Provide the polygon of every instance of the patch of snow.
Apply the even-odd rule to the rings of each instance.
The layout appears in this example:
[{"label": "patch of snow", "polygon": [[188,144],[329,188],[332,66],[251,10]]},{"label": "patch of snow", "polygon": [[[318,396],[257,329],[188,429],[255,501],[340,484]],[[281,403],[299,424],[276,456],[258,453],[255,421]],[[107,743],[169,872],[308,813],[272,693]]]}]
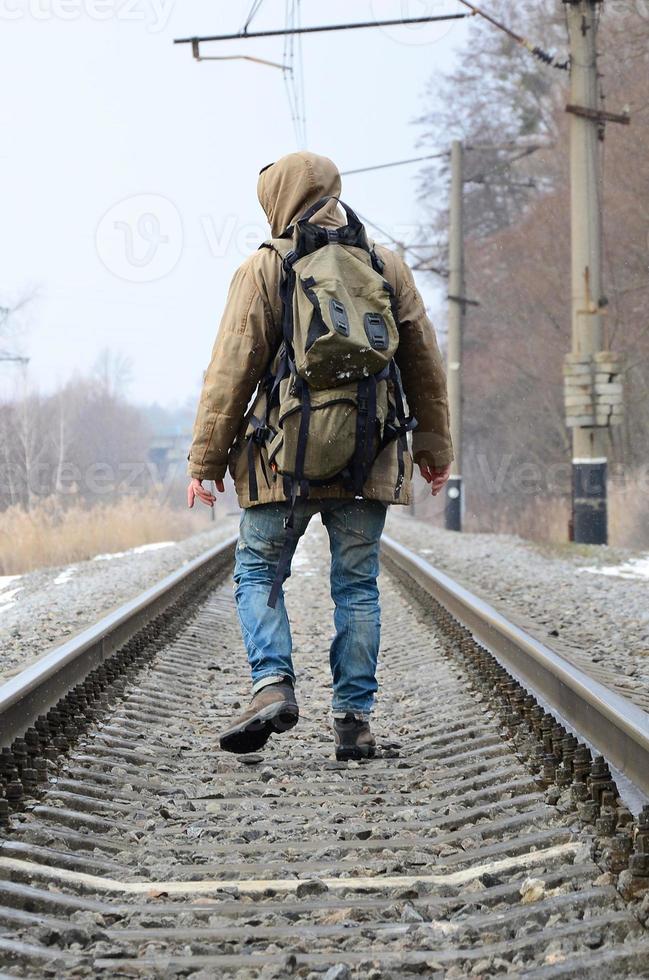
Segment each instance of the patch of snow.
[{"label": "patch of snow", "polygon": [[77,566],[73,565],[66,568],[53,580],[53,584],[57,585],[61,585],[66,583],[73,577],[77,570]]},{"label": "patch of snow", "polygon": [[156,542],[135,547],[136,548],[131,549],[131,553],[138,554],[144,553],[169,547],[174,545],[177,542],[171,541],[165,541],[161,542]]},{"label": "patch of snow", "polygon": [[0,590],[4,590],[11,582],[21,578],[21,574],[14,574],[12,575],[0,575]]},{"label": "patch of snow", "polygon": [[0,612],[5,610],[14,605],[16,601],[15,596],[22,591],[22,587],[21,587],[4,592],[0,598]]},{"label": "patch of snow", "polygon": [[622,564],[613,566],[594,566],[577,569],[580,572],[584,572],[628,579],[633,579],[638,580],[649,579],[649,556],[635,559],[630,559]]},{"label": "patch of snow", "polygon": [[126,551],[100,554],[93,557],[92,561],[104,561],[124,557],[135,554],[141,554],[175,545],[175,541],[166,541],[147,544],[135,547]]}]

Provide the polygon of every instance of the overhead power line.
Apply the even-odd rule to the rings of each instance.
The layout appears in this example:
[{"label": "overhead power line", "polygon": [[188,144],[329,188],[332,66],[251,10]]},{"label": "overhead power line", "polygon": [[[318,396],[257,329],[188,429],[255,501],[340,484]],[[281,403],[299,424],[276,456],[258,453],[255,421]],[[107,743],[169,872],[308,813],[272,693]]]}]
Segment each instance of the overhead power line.
[{"label": "overhead power line", "polygon": [[195,44],[199,42],[211,42],[307,34],[391,26],[402,26],[463,19],[472,16],[478,16],[490,23],[526,49],[534,56],[549,66],[562,70],[568,70],[570,62],[568,58],[561,60],[527,38],[519,34],[476,5],[466,0],[457,0],[470,10],[469,14],[464,13],[433,15],[415,18],[398,18],[381,21],[369,21],[304,27],[289,23],[285,28],[251,32],[247,29],[260,8],[262,0],[255,0],[242,30],[236,33],[174,39],[174,44]]},{"label": "overhead power line", "polygon": [[[540,149],[545,147],[541,144],[522,147],[519,153],[505,160],[501,160],[488,169],[464,178],[464,183],[475,182],[484,182],[485,178],[495,173],[497,173],[510,166],[514,163],[531,155]],[[492,149],[492,147],[485,147],[485,149]],[[512,144],[512,149],[514,148],[516,144]],[[535,186],[526,184],[525,186]]]},{"label": "overhead power line", "polygon": [[245,31],[232,34],[192,37],[174,39],[174,44],[191,44],[197,42],[211,42],[235,40],[244,40],[258,38],[308,34],[359,29],[365,29],[389,26],[400,26],[463,19],[472,15],[461,13],[454,14],[438,15],[415,18],[400,18],[381,21],[373,21],[303,27],[299,26],[279,29],[251,32]]},{"label": "overhead power line", "polygon": [[283,77],[297,145],[300,148],[304,148],[307,142],[306,125],[306,111],[302,57],[301,37],[295,37],[296,30],[300,27],[300,0],[286,0],[286,26],[290,33],[285,34],[283,59],[284,63]]},{"label": "overhead power line", "polygon": [[568,70],[570,63],[568,57],[564,60],[560,61],[553,55],[547,52],[542,48],[523,36],[517,33],[495,18],[468,0],[459,0],[464,6],[471,10],[473,14],[481,17],[506,34],[517,43],[526,48],[532,55],[540,60],[544,63],[560,70]]},{"label": "overhead power line", "polygon": [[439,152],[439,153],[422,156],[391,162],[354,169],[342,171],[340,172],[341,176],[345,176],[379,170],[411,164],[417,162],[446,157],[449,155],[449,151]]},{"label": "overhead power line", "polygon": [[413,265],[411,269],[433,272],[443,277],[448,277],[448,271],[428,264],[432,260],[414,252],[414,248],[434,248],[435,246],[426,244],[408,245],[398,239],[381,227],[357,211],[357,215],[365,225],[368,225],[385,237],[400,250],[404,252],[409,252],[417,261],[417,265]]},{"label": "overhead power line", "polygon": [[263,0],[253,0],[252,5],[242,29],[242,33],[247,33],[248,28],[262,5]]}]

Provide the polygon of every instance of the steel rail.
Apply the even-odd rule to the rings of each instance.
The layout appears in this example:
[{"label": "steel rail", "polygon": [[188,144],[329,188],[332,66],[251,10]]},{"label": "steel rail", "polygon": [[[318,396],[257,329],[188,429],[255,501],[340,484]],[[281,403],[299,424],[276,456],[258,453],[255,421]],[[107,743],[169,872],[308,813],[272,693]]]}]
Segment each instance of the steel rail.
[{"label": "steel rail", "polygon": [[209,572],[211,565],[216,568],[233,554],[237,537],[232,535],[222,543],[208,550],[133,599],[117,608],[93,625],[59,646],[0,686],[0,747],[9,746],[13,739],[22,736],[24,732],[41,714],[45,714],[73,687],[84,680],[93,669],[101,664],[182,594],[197,574]]},{"label": "steel rail", "polygon": [[488,650],[520,683],[547,703],[575,732],[589,742],[643,793],[649,795],[649,714],[620,695],[610,690],[525,631],[509,621],[489,604],[385,534],[382,539],[382,553],[388,562],[412,579],[473,634],[475,640]]}]

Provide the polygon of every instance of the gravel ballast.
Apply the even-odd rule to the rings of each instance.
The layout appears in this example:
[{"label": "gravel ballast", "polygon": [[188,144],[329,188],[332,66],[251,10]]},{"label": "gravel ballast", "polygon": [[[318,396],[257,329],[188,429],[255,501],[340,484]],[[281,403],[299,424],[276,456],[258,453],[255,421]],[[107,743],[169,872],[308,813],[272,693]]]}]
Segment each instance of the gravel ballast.
[{"label": "gravel ballast", "polygon": [[249,697],[249,675],[230,581],[215,574],[211,592],[188,602],[180,617],[142,643],[142,663],[107,689],[85,732],[75,707],[75,743],[40,790],[39,804],[11,816],[11,833],[2,838],[0,967],[13,976],[191,978],[195,980],[404,980],[408,978],[582,977],[619,978],[644,975],[649,943],[639,922],[642,906],[626,907],[614,886],[630,888],[631,876],[596,866],[611,838],[594,837],[568,787],[544,792],[525,763],[533,747],[490,699],[494,682],[468,673],[453,637],[441,629],[432,609],[385,568],[381,578],[384,623],[377,712],[371,723],[378,743],[376,758],[344,762],[335,760],[330,711],[332,693],[328,654],[332,628],[327,535],[316,519],[302,543],[287,593],[293,628],[300,723],[244,757],[219,750],[218,737]]},{"label": "gravel ballast", "polygon": [[217,512],[214,528],[177,542],[158,542],[120,553],[104,555],[63,567],[49,568],[12,577],[10,581],[0,579],[0,682],[9,678],[75,634],[92,625],[117,606],[133,598],[203,552],[237,532],[239,515],[222,515]]},{"label": "gravel ballast", "polygon": [[591,546],[544,546],[510,535],[478,534],[448,532],[403,514],[401,508],[391,508],[386,528],[387,533],[491,604],[500,612],[570,661],[643,708],[649,711],[649,577],[642,577],[647,557],[619,549]]},{"label": "gravel ballast", "polygon": [[[510,535],[451,533],[407,516],[401,508],[391,508],[386,529],[389,534],[470,589],[563,656],[649,711],[649,579],[633,573],[642,556],[617,549],[576,546],[546,547]],[[143,591],[191,559],[238,530],[237,515],[218,515],[214,528],[176,543],[159,543],[118,555],[104,556],[65,567],[44,569],[0,582],[0,680],[8,678],[73,635],[98,621],[104,614]],[[629,577],[589,572],[585,569],[618,567],[631,562]],[[294,583],[299,582],[301,557],[294,562]]]}]

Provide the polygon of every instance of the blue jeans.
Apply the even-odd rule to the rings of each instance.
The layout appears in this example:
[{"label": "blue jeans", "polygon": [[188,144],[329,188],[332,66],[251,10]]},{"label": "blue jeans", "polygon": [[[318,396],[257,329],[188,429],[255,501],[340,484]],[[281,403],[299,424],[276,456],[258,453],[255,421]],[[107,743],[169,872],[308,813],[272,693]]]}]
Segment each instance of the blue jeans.
[{"label": "blue jeans", "polygon": [[[331,595],[335,604],[335,636],[330,649],[330,660],[333,682],[333,715],[351,713],[365,717],[371,710],[377,688],[376,673],[380,635],[380,615],[377,579],[379,568],[379,543],[386,516],[386,506],[378,501],[355,499],[325,499],[298,502],[295,514],[295,547],[313,515],[318,512],[328,533],[331,555]],[[295,681],[290,627],[282,589],[274,609],[268,607],[267,602],[279,557],[286,538],[283,522],[290,506],[284,502],[258,505],[244,510],[241,520],[234,575],[237,610],[252,675],[253,692],[284,677]],[[285,578],[291,573],[289,565]]]}]

